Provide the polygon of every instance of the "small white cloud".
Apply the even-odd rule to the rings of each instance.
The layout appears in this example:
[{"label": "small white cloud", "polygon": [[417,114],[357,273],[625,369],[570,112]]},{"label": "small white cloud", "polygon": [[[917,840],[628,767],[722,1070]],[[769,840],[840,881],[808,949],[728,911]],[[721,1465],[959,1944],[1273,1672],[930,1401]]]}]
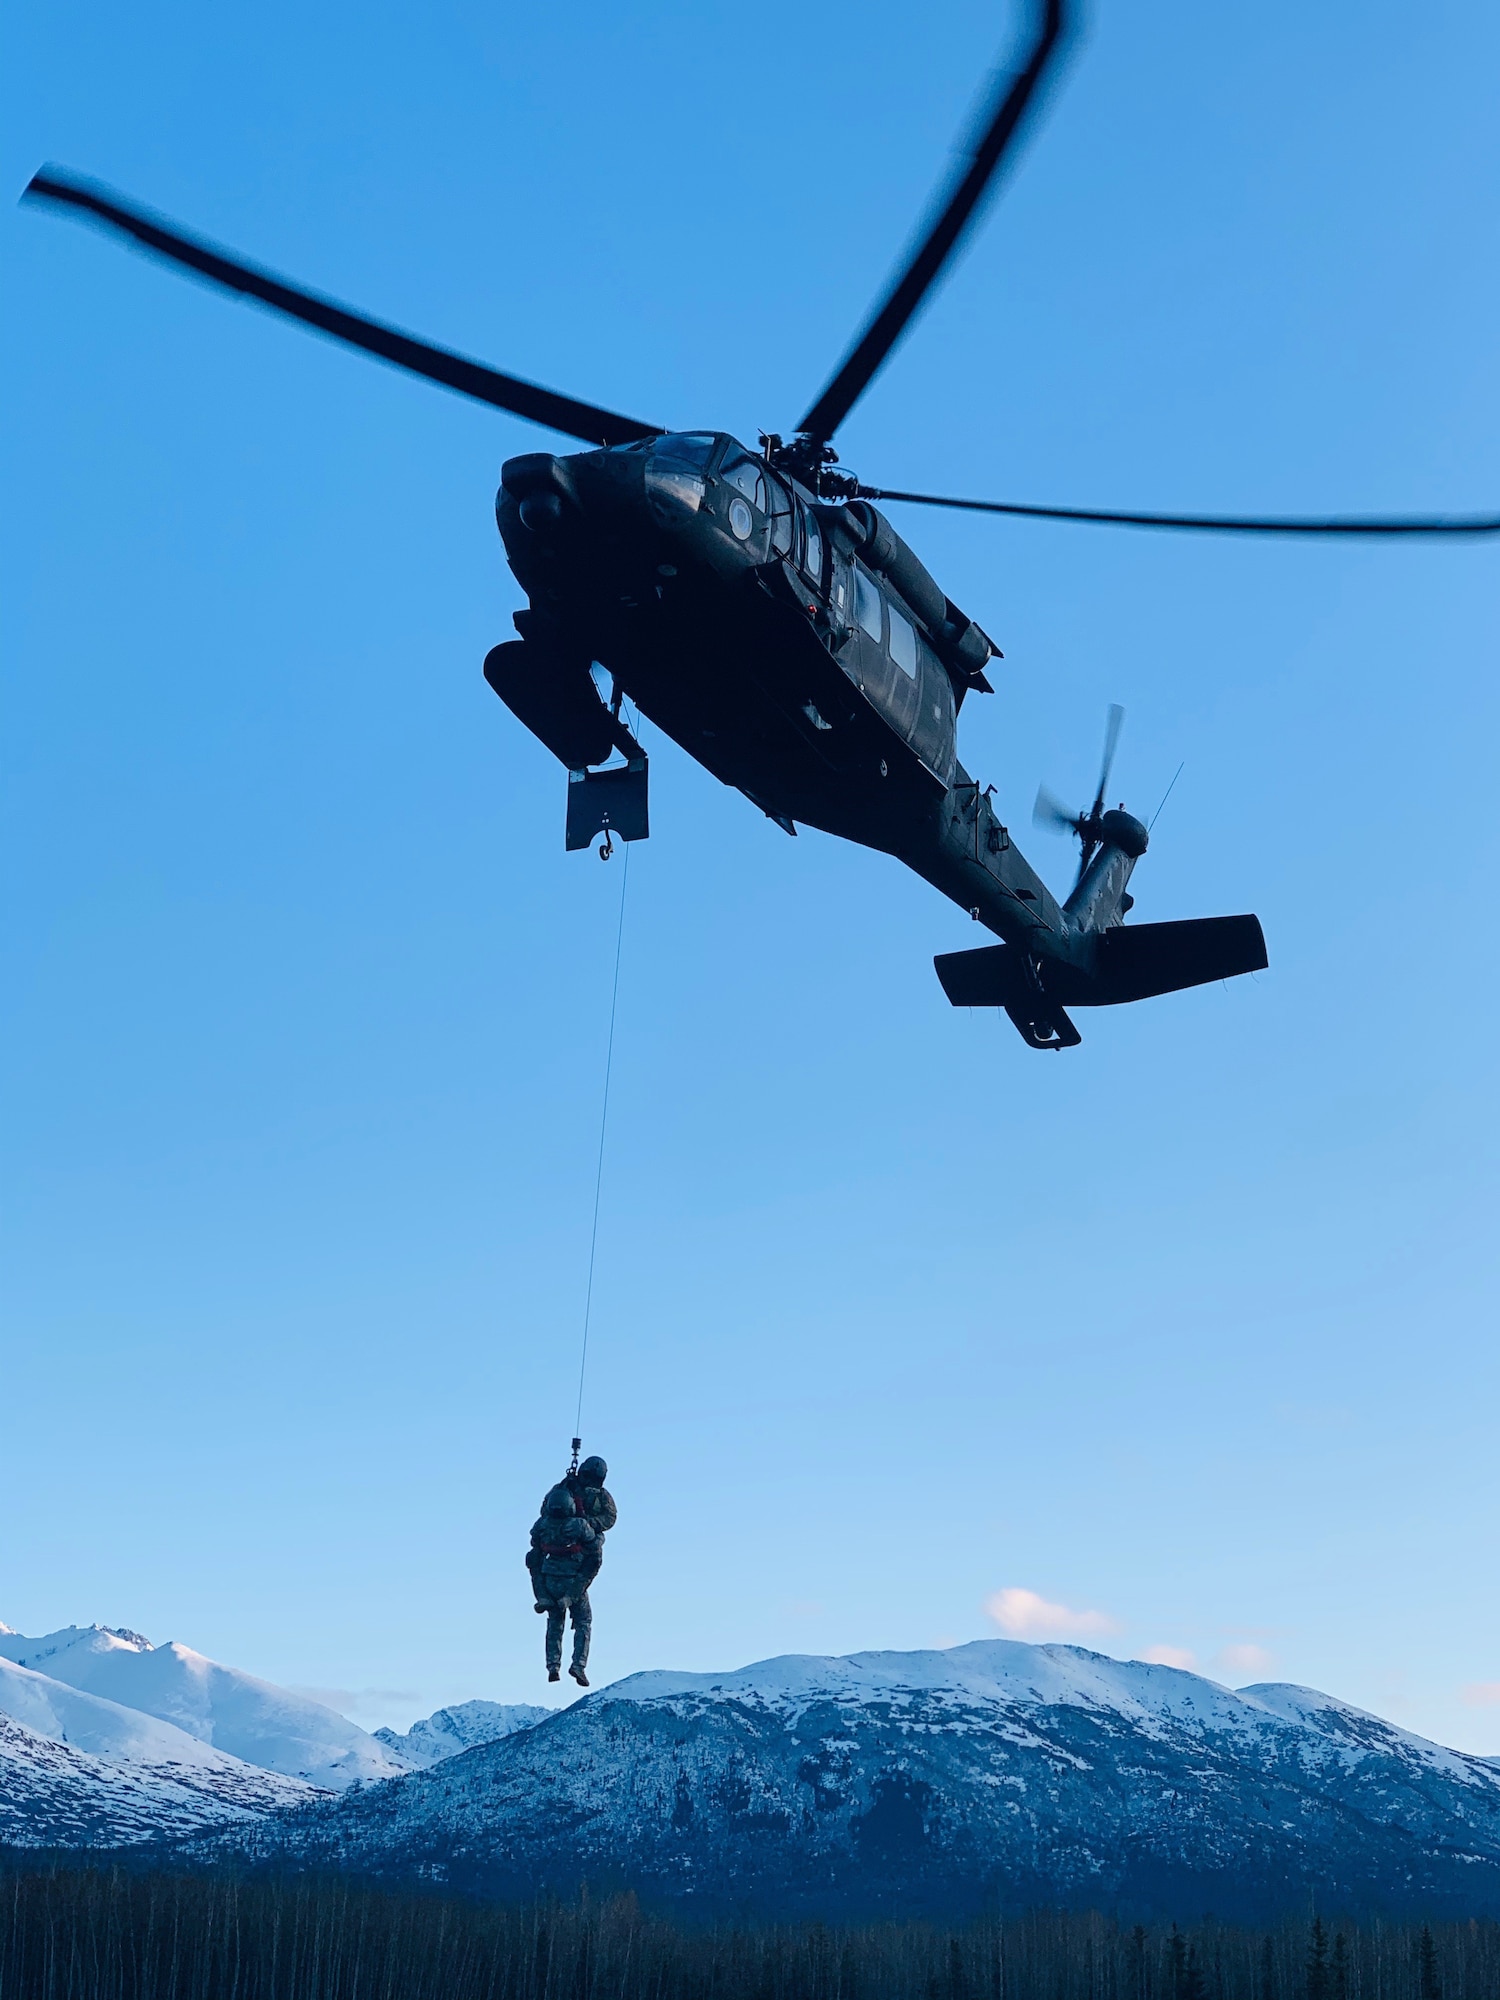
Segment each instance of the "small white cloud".
[{"label": "small white cloud", "polygon": [[1141,1655],[1142,1661],[1152,1664],[1159,1664],[1188,1671],[1195,1671],[1197,1664],[1196,1655],[1190,1650],[1162,1644],[1147,1648]]},{"label": "small white cloud", "polygon": [[1466,1705],[1477,1707],[1500,1706],[1500,1681],[1469,1683],[1461,1689],[1461,1698]]},{"label": "small white cloud", "polygon": [[1226,1646],[1217,1654],[1214,1663],[1219,1670],[1230,1675],[1248,1675],[1265,1673],[1274,1665],[1273,1655],[1265,1648],[1252,1643],[1239,1643]]},{"label": "small white cloud", "polygon": [[1036,1592],[1023,1588],[1011,1587],[998,1591],[985,1602],[986,1613],[1001,1629],[1014,1637],[1028,1639],[1081,1637],[1109,1633],[1118,1629],[1117,1622],[1105,1613],[1093,1609],[1079,1610],[1047,1601]]}]

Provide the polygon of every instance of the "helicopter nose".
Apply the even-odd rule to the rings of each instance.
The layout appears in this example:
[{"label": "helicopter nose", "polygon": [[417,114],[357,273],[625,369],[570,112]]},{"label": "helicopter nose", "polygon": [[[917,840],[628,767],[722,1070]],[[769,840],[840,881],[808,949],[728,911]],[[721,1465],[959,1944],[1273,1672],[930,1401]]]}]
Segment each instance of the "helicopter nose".
[{"label": "helicopter nose", "polygon": [[577,509],[579,503],[570,468],[565,460],[548,453],[529,453],[505,461],[501,471],[501,489],[497,501],[497,512],[505,508],[507,501],[516,508],[522,526],[534,534],[545,534],[559,525],[568,511]]}]

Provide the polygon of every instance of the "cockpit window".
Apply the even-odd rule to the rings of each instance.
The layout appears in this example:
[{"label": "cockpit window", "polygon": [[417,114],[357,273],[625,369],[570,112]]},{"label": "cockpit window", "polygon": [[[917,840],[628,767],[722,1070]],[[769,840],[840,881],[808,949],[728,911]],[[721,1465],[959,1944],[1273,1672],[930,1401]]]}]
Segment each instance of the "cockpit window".
[{"label": "cockpit window", "polygon": [[743,458],[723,468],[721,476],[727,484],[736,489],[762,513],[767,511],[767,498],[764,478],[757,463],[750,458]]},{"label": "cockpit window", "polygon": [[715,434],[691,434],[669,433],[654,439],[654,449],[657,454],[700,468],[706,468],[717,441]]}]

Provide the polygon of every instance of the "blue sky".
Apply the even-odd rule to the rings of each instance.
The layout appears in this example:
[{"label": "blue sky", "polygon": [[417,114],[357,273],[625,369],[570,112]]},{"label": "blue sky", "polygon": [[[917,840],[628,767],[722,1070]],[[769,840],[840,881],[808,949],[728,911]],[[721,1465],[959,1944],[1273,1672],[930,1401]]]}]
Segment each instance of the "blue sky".
[{"label": "blue sky", "polygon": [[[597,1673],[734,1665],[781,1651],[926,1645],[1005,1631],[1189,1658],[1224,1679],[1309,1681],[1454,1743],[1500,1752],[1496,1457],[1496,550],[1231,543],[907,515],[898,524],[1007,654],[996,697],[965,709],[962,753],[1056,886],[1071,853],[1026,824],[1037,781],[1086,797],[1107,701],[1128,707],[1115,789],[1147,814],[1186,764],[1135,885],[1142,919],[1257,910],[1273,961],[1263,977],[1095,1016],[1068,1057],[1032,1055],[1004,1022],[947,1008],[930,958],[973,941],[962,915],[888,861],[807,833],[793,842],[658,739],[651,841],[633,854],[585,1437],[612,1459],[622,1519],[597,1596]],[[94,1618],[185,1642],[279,1681],[331,1690],[368,1724],[471,1695],[535,1698],[541,1651],[518,1560],[571,1430],[619,868],[562,852],[563,776],[487,691],[478,666],[517,605],[490,513],[500,460],[550,440],[193,288],[73,225],[7,208],[0,1084],[5,1468],[0,1617],[28,1631]],[[994,7],[578,5],[563,10],[269,4],[11,10],[0,153],[13,192],[45,158],[95,173],[269,263],[429,336],[605,404],[687,426],[789,427],[843,348],[921,211],[1011,25]],[[1475,509],[1500,505],[1495,10],[1117,0],[1101,5],[1042,126],[960,269],[846,427],[845,460],[876,482],[1062,502],[1227,509]]]}]

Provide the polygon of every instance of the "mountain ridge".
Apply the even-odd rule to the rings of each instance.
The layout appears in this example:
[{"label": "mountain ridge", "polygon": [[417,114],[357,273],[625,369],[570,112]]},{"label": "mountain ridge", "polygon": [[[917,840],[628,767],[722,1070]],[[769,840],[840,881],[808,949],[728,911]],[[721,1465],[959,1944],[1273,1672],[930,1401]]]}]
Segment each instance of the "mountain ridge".
[{"label": "mountain ridge", "polygon": [[727,1674],[639,1673],[531,1727],[422,1772],[194,1844],[202,1856],[444,1882],[483,1896],[557,1894],[615,1883],[671,1906],[713,1913],[849,1918],[896,1912],[945,1918],[1042,1902],[1187,1917],[1199,1910],[1256,1918],[1307,1903],[1387,1908],[1408,1904],[1473,1914],[1500,1912],[1500,1774],[1490,1763],[1418,1738],[1330,1696],[1279,1684],[1236,1692],[1181,1669],[1112,1659],[1083,1649],[992,1640],[939,1652],[781,1657]]},{"label": "mountain ridge", "polygon": [[[1316,1896],[1319,1906],[1500,1915],[1500,1760],[1449,1750],[1319,1691],[1276,1682],[1234,1690],[1179,1668],[1116,1659],[1081,1648],[989,1639],[940,1651],[786,1654],[725,1673],[639,1672],[561,1710],[475,1700],[440,1709],[405,1732],[366,1734],[318,1703],[127,1629],[88,1626],[31,1639],[0,1626],[0,1843],[117,1848],[208,1866],[335,1869],[388,1879],[440,1882],[483,1897],[553,1895],[617,1885],[674,1908],[747,1917],[967,1916],[981,1909],[1084,1904],[1136,1915],[1267,1918]],[[296,1766],[335,1772],[339,1790],[313,1788]]]},{"label": "mountain ridge", "polygon": [[347,1787],[383,1780],[466,1747],[544,1712],[470,1703],[415,1726],[416,1756],[391,1748],[321,1704],[208,1659],[175,1641],[157,1647],[137,1631],[100,1625],[71,1626],[33,1639],[0,1622],[0,1847],[120,1848],[176,1840],[230,1823],[247,1822]]},{"label": "mountain ridge", "polygon": [[554,1711],[534,1704],[502,1704],[482,1699],[441,1708],[401,1733],[387,1727],[374,1730],[374,1739],[408,1769],[423,1769],[482,1744],[491,1742],[545,1720]]},{"label": "mountain ridge", "polygon": [[8,1630],[0,1636],[0,1657],[60,1683],[155,1718],[248,1764],[328,1790],[394,1776],[406,1767],[365,1731],[325,1705],[215,1661],[174,1640],[155,1646],[138,1633],[98,1625],[66,1628],[34,1639]]}]

